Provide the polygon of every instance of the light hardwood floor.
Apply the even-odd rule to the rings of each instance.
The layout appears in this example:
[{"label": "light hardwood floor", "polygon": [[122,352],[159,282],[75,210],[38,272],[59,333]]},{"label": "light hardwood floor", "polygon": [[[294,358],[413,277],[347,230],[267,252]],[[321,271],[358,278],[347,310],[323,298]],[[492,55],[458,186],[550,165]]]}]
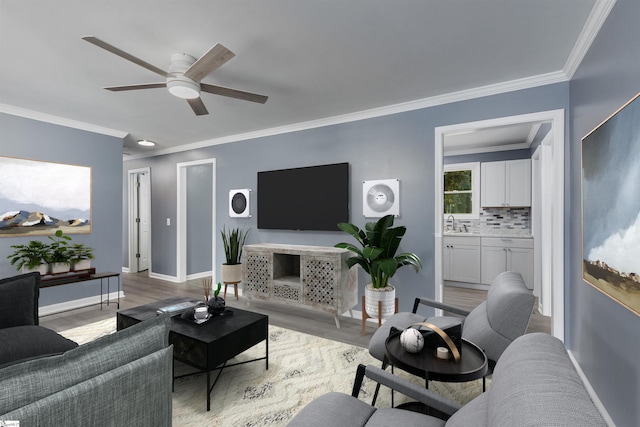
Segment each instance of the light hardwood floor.
[{"label": "light hardwood floor", "polygon": [[[228,306],[245,309],[269,315],[269,324],[351,344],[366,347],[376,327],[375,323],[367,324],[367,335],[361,336],[361,318],[340,317],[341,328],[337,329],[332,315],[315,311],[305,308],[292,307],[284,304],[253,300],[247,308],[247,299],[241,296],[235,300],[231,286],[225,300]],[[122,278],[122,288],[126,296],[120,300],[122,309],[131,308],[158,300],[180,295],[201,299],[202,293],[201,280],[192,280],[185,283],[176,283],[149,278],[145,272],[135,274],[123,273]],[[60,331],[116,316],[117,309],[115,304],[110,304],[101,310],[99,306],[92,306],[41,317],[40,324],[56,331]],[[444,291],[444,303],[470,310],[486,299],[486,291],[445,286]],[[534,312],[529,327],[529,332],[550,332],[550,319]]]}]

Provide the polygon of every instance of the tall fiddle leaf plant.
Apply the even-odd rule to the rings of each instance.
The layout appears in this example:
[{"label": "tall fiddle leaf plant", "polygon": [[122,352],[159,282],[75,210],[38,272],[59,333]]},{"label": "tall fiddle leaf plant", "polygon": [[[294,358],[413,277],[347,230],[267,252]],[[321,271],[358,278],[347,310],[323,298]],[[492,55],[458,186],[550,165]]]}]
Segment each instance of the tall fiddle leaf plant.
[{"label": "tall fiddle leaf plant", "polygon": [[370,276],[372,286],[377,289],[387,287],[390,279],[396,273],[397,269],[408,265],[413,267],[417,273],[423,265],[420,259],[415,253],[404,253],[396,254],[403,236],[406,232],[406,226],[393,227],[394,221],[394,215],[387,215],[374,222],[366,223],[364,231],[350,223],[338,223],[339,228],[356,239],[361,247],[348,243],[339,243],[334,246],[352,251],[355,255],[347,260],[347,265],[351,267],[357,264]]}]

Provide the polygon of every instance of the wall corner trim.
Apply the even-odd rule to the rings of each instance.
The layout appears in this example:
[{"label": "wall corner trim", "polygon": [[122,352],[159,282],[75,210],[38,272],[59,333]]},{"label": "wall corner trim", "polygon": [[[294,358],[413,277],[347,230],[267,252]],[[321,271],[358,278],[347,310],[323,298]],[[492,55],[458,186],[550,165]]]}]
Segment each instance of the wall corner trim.
[{"label": "wall corner trim", "polygon": [[616,427],[616,426],[612,419],[593,388],[577,360],[573,354],[572,350],[567,350],[569,357],[592,400],[602,416],[605,421],[609,427]]}]

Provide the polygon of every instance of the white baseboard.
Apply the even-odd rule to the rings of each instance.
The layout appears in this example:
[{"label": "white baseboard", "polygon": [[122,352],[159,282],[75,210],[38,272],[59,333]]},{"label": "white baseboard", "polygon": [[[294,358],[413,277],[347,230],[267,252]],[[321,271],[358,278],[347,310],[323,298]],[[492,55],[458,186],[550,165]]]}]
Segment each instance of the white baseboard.
[{"label": "white baseboard", "polygon": [[162,280],[171,282],[176,283],[180,283],[177,278],[176,276],[171,276],[155,273],[149,271],[148,276],[150,278]]},{"label": "white baseboard", "polygon": [[[101,298],[100,294],[95,296],[53,304],[45,306],[39,307],[39,315],[40,317],[85,307],[93,305],[100,304]],[[105,305],[107,298],[112,303],[118,299],[118,291],[102,295],[102,300]],[[124,298],[125,296],[123,291],[120,291],[120,298]]]},{"label": "white baseboard", "polygon": [[572,351],[568,350],[569,356],[578,374],[591,398],[602,416],[604,420],[609,427],[617,427],[613,421],[587,378],[577,360],[573,355]]},{"label": "white baseboard", "polygon": [[122,267],[122,272],[125,273],[129,273],[130,271],[131,270],[127,267]]},{"label": "white baseboard", "polygon": [[189,280],[199,279],[201,278],[210,277],[212,276],[212,272],[210,271],[206,272],[203,272],[191,274],[186,276],[186,279]]}]

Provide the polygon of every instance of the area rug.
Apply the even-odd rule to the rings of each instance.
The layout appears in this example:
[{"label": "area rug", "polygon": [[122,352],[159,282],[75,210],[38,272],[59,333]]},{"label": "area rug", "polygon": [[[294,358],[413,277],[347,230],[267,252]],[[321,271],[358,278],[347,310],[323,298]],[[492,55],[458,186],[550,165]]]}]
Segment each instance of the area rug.
[{"label": "area rug", "polygon": [[[315,398],[329,391],[340,391],[350,395],[358,363],[380,366],[380,362],[370,356],[367,349],[277,327],[269,326],[269,370],[265,369],[264,360],[224,369],[211,394],[211,411],[206,412],[206,374],[197,374],[176,381],[173,397],[173,425],[182,427],[199,426],[246,427],[269,426],[284,426],[302,407]],[[482,392],[481,380],[465,383],[450,383],[430,382],[429,388],[464,405]],[[61,334],[81,344],[115,331],[117,325],[114,318],[61,332]],[[233,363],[265,356],[265,344],[261,343],[228,362]],[[376,383],[365,380],[360,395],[361,399],[370,403]],[[390,407],[391,392],[382,387],[376,407]],[[425,384],[422,380],[396,369],[395,373],[419,384]],[[395,405],[404,402],[407,398],[395,392]],[[183,371],[189,367],[177,365],[175,371]],[[218,373],[214,372],[212,378]]]}]

